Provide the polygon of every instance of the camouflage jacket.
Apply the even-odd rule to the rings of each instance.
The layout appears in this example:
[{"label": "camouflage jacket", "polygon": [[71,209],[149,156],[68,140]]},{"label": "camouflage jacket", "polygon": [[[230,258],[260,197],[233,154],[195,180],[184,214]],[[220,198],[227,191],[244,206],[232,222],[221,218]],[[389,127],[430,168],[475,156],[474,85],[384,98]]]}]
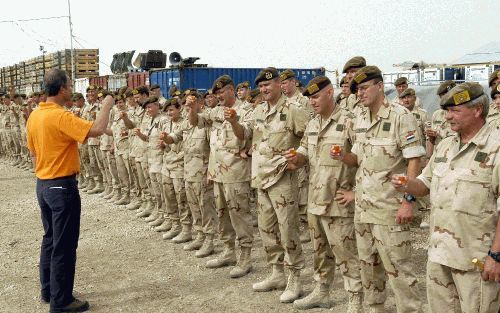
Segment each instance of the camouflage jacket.
[{"label": "camouflage jacket", "polygon": [[310,114],[299,104],[288,102],[286,96],[282,95],[275,106],[270,106],[266,101],[260,104],[249,114],[242,124],[245,130],[245,137],[248,139],[252,138],[252,185],[257,188],[266,189],[278,182],[282,176],[287,166],[287,162],[282,154],[290,148],[297,148],[303,135],[307,124],[310,119]]},{"label": "camouflage jacket", "polygon": [[162,130],[162,125],[168,120],[168,117],[160,113],[153,118],[146,114],[142,121],[141,126],[141,132],[147,136],[146,149],[147,160],[149,165],[149,173],[161,173],[162,171],[164,150],[158,147],[159,137]]},{"label": "camouflage jacket", "polygon": [[330,152],[331,146],[335,144],[341,146],[344,151],[350,151],[352,144],[352,130],[350,114],[338,105],[327,120],[322,120],[321,116],[317,116],[310,121],[307,126],[299,148],[296,152],[304,155],[308,159],[310,166],[308,200],[308,212],[315,215],[351,217],[354,216],[354,202],[347,207],[338,204],[334,199],[338,189],[353,190],[356,168],[349,167],[340,161],[330,158]]},{"label": "camouflage jacket", "polygon": [[406,173],[408,163],[406,159],[420,157],[425,155],[425,149],[420,143],[416,120],[411,112],[402,106],[389,103],[386,99],[372,122],[370,116],[370,110],[366,110],[356,119],[354,128],[356,140],[351,151],[357,155],[359,168],[356,177],[356,204],[355,221],[362,223],[370,223],[389,226],[396,225],[395,219],[397,211],[400,207],[401,194],[392,187],[390,181],[391,175]]},{"label": "camouflage jacket", "polygon": [[124,109],[125,110],[117,110],[117,111],[112,120],[111,129],[113,133],[115,152],[116,155],[128,154],[129,150],[129,131],[120,115],[121,111],[125,112],[128,110]]},{"label": "camouflage jacket", "polygon": [[[181,140],[173,143],[167,146],[164,153],[163,158],[162,174],[171,178],[184,178],[184,158],[185,154],[184,147],[184,142]],[[168,134],[177,133],[182,130],[182,126],[185,120],[181,117],[176,123],[170,119],[164,120],[160,126],[162,132],[166,132]]]},{"label": "camouflage jacket", "polygon": [[444,139],[436,149],[428,164],[418,178],[430,189],[431,211],[431,235],[429,241],[428,256],[430,261],[461,270],[473,270],[472,258],[483,260],[491,246],[494,239],[500,206],[499,198],[500,162],[500,132],[485,125],[471,140],[460,149],[460,138],[458,134]]}]

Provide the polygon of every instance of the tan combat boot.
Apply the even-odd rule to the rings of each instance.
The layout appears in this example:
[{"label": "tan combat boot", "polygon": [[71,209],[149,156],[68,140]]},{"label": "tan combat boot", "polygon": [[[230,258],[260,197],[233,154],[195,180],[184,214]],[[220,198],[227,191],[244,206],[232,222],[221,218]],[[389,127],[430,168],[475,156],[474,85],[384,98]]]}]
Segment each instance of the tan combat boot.
[{"label": "tan combat boot", "polygon": [[146,217],[150,216],[153,212],[153,207],[154,209],[153,202],[152,204],[151,200],[146,200],[145,206],[143,211],[137,213],[136,216],[137,217]]},{"label": "tan combat boot", "polygon": [[120,199],[115,202],[115,204],[120,205],[128,205],[130,202],[130,198],[128,193],[123,193],[123,194]]},{"label": "tan combat boot", "polygon": [[383,303],[381,304],[377,304],[369,305],[368,308],[367,313],[384,313],[385,311],[384,305]]},{"label": "tan combat boot", "polygon": [[153,208],[152,212],[149,216],[145,218],[145,222],[147,222],[148,223],[153,221],[157,219],[158,217],[159,219],[159,214],[156,208],[156,206],[155,204],[154,206],[155,208]]},{"label": "tan combat boot", "polygon": [[138,199],[137,198],[135,199],[129,203],[126,207],[127,210],[138,210],[141,206],[142,202]]},{"label": "tan combat boot", "polygon": [[264,292],[273,290],[277,289],[281,289],[285,288],[286,284],[283,265],[279,264],[273,264],[272,271],[271,275],[264,280],[260,282],[256,283],[252,286],[253,290],[257,292]]},{"label": "tan combat boot", "polygon": [[192,240],[193,239],[192,236],[191,225],[186,224],[182,224],[182,229],[181,231],[176,237],[172,238],[172,241],[177,244],[188,242]]},{"label": "tan combat boot", "polygon": [[226,246],[223,253],[220,257],[210,260],[206,263],[206,267],[209,268],[218,268],[235,265],[236,263],[236,259],[235,250],[234,246],[226,245]]},{"label": "tan combat boot", "polygon": [[164,220],[164,215],[163,213],[159,213],[157,219],[153,220],[147,224],[153,227],[159,226],[163,223],[165,219]]},{"label": "tan combat boot", "polygon": [[330,308],[330,301],[329,292],[330,288],[329,284],[325,283],[317,283],[313,291],[309,295],[304,298],[296,300],[293,303],[294,308],[301,310],[305,310],[315,308]]},{"label": "tan combat boot", "polygon": [[106,188],[105,186],[104,192],[101,193],[101,197],[107,200],[111,199],[114,195],[113,193],[113,189],[110,185],[105,182]]},{"label": "tan combat boot", "polygon": [[88,191],[87,193],[90,194],[95,194],[102,193],[104,191],[104,187],[102,182],[100,181],[98,181],[93,189]]},{"label": "tan combat boot", "polygon": [[194,240],[188,244],[187,244],[183,246],[183,250],[187,251],[191,251],[198,250],[202,247],[205,237],[205,236],[202,231],[198,231]]},{"label": "tan combat boot", "polygon": [[363,294],[359,292],[353,293],[349,292],[349,300],[348,304],[347,313],[363,313],[363,309],[362,302],[363,301],[362,296]]},{"label": "tan combat boot", "polygon": [[212,254],[214,250],[213,239],[214,235],[212,234],[205,234],[205,239],[202,246],[199,250],[195,252],[195,257],[199,258],[203,258],[208,256]]},{"label": "tan combat boot", "polygon": [[164,234],[163,234],[162,238],[165,240],[169,240],[177,236],[181,231],[181,227],[178,221],[174,221],[176,222],[172,222],[172,226],[170,230]]},{"label": "tan combat boot", "polygon": [[169,231],[172,227],[172,223],[170,219],[166,218],[164,218],[164,220],[162,224],[156,227],[154,227],[154,230],[157,232],[165,232]]},{"label": "tan combat boot", "polygon": [[233,278],[239,278],[244,276],[248,274],[252,270],[251,257],[251,247],[242,247],[240,257],[237,264],[230,272],[230,277]]},{"label": "tan combat boot", "polygon": [[110,203],[116,204],[117,201],[122,197],[120,189],[116,188],[117,189],[113,189],[112,196],[108,201]]},{"label": "tan combat boot", "polygon": [[299,298],[303,292],[302,287],[302,285],[300,279],[300,270],[298,270],[292,269],[289,274],[285,291],[281,294],[280,298],[280,302],[285,303],[289,303],[293,302]]},{"label": "tan combat boot", "polygon": [[93,178],[89,178],[89,180],[86,187],[80,191],[82,191],[87,193],[91,190],[94,189],[96,185],[94,180]]}]

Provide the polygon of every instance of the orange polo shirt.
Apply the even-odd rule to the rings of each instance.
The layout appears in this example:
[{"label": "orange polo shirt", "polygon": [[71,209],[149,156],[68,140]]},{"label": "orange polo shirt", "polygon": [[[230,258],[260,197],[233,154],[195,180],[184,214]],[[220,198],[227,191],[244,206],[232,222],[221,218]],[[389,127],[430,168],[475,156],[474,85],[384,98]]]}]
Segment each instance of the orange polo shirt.
[{"label": "orange polo shirt", "polygon": [[59,105],[54,103],[40,103],[39,107],[31,113],[28,119],[26,127],[27,133],[27,144],[30,151],[36,156],[35,173],[38,178],[43,179],[52,179],[76,174],[80,172],[80,167],[78,147],[78,143],[83,143],[85,140],[93,122],[87,121],[76,116]]}]

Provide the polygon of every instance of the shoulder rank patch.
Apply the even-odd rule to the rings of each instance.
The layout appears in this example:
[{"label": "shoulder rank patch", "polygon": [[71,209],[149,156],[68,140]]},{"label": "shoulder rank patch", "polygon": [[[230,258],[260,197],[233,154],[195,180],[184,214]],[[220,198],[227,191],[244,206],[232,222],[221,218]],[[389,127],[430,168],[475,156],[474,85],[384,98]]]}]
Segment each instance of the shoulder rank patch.
[{"label": "shoulder rank patch", "polygon": [[487,153],[483,152],[477,152],[476,157],[475,155],[474,161],[476,161],[481,163],[485,161],[487,157]]},{"label": "shoulder rank patch", "polygon": [[309,134],[307,135],[312,136],[317,136],[318,134],[318,132],[311,132],[313,131],[307,133]]},{"label": "shoulder rank patch", "polygon": [[342,124],[337,124],[336,129],[336,131],[343,131],[344,129],[344,125]]},{"label": "shoulder rank patch", "polygon": [[435,157],[434,160],[435,163],[443,163],[447,162],[447,158],[445,157]]},{"label": "shoulder rank patch", "polygon": [[357,128],[359,129],[355,129],[355,133],[362,133],[367,131],[367,129],[365,128]]},{"label": "shoulder rank patch", "polygon": [[280,113],[280,121],[286,121],[287,115],[283,113]]},{"label": "shoulder rank patch", "polygon": [[391,123],[387,122],[386,121],[383,125],[383,126],[382,130],[385,131],[390,131],[391,125]]}]

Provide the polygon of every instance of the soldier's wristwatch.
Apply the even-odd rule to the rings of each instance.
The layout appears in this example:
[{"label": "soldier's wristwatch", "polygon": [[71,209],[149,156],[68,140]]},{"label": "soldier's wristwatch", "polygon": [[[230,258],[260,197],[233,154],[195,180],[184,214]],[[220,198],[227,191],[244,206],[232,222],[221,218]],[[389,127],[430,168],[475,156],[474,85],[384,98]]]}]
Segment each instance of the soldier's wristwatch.
[{"label": "soldier's wristwatch", "polygon": [[488,256],[489,256],[495,260],[496,262],[500,262],[500,252],[491,252],[491,250],[488,251]]},{"label": "soldier's wristwatch", "polygon": [[410,194],[404,194],[403,198],[408,202],[415,202],[416,200],[415,196],[414,196]]}]

